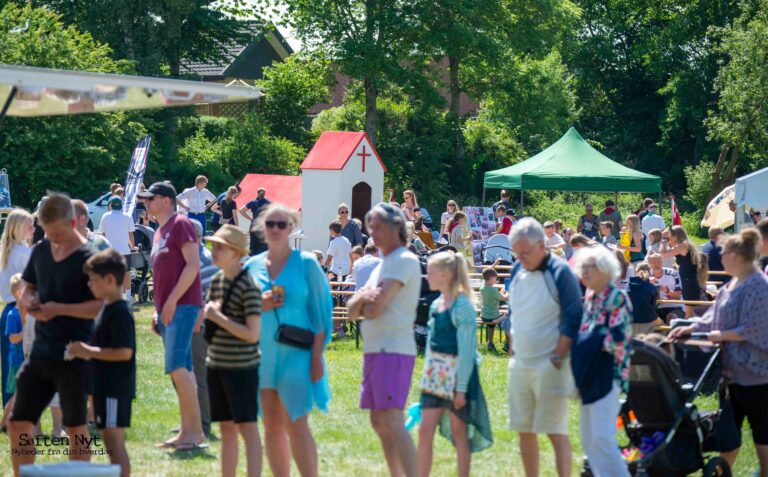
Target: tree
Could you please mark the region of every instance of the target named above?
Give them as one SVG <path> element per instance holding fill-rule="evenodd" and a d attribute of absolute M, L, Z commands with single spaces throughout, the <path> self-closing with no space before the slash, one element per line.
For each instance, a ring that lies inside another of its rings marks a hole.
<path fill-rule="evenodd" d="M 766 106 L 768 95 L 768 24 L 768 0 L 760 0 L 751 8 L 746 8 L 743 14 L 731 25 L 720 30 L 723 37 L 721 50 L 729 59 L 719 71 L 715 85 L 719 96 L 718 109 L 712 112 L 706 122 L 712 139 L 722 144 L 712 179 L 712 185 L 708 201 L 724 187 L 733 183 L 740 160 L 744 155 L 753 159 L 759 154 L 764 154 L 768 148 L 768 113 Z"/>
<path fill-rule="evenodd" d="M 327 50 L 329 56 L 343 74 L 362 81 L 365 94 L 365 130 L 373 143 L 377 143 L 379 128 L 379 118 L 377 104 L 379 94 L 389 80 L 403 86 L 420 80 L 410 73 L 404 62 L 409 56 L 416 32 L 414 2 L 406 0 L 259 0 L 262 5 L 273 6 L 280 2 L 287 7 L 286 20 L 295 30 L 298 36 L 312 48 L 320 45 Z"/>
<path fill-rule="evenodd" d="M 226 44 L 245 41 L 253 34 L 247 30 L 247 24 L 242 18 L 246 16 L 256 17 L 256 12 L 242 0 L 231 0 L 224 2 L 213 0 L 34 0 L 35 5 L 47 7 L 61 14 L 65 23 L 75 25 L 82 31 L 90 32 L 97 40 L 110 45 L 117 57 L 134 61 L 138 72 L 145 75 L 169 74 L 178 78 L 182 61 L 215 61 L 224 59 Z"/>
<path fill-rule="evenodd" d="M 47 189 L 65 190 L 77 197 L 94 197 L 112 181 L 123 178 L 134 143 L 146 132 L 141 113 L 120 113 L 78 115 L 69 117 L 27 118 L 8 117 L 0 130 L 0 167 L 7 168 L 11 177 L 12 196 L 14 203 L 28 207 L 34 205 Z M 90 34 L 79 32 L 75 27 L 63 25 L 58 15 L 46 9 L 8 3 L 0 11 L 0 63 L 117 73 L 130 73 L 127 62 L 115 61 L 110 58 L 111 49 L 93 39 Z"/>
<path fill-rule="evenodd" d="M 328 100 L 329 87 L 333 80 L 329 67 L 329 61 L 325 58 L 296 55 L 292 55 L 283 62 L 274 62 L 271 66 L 264 69 L 264 78 L 257 83 L 266 93 L 263 102 L 263 114 L 272 134 L 288 139 L 298 144 L 308 145 L 310 137 L 307 125 L 307 113 L 314 105 Z"/>

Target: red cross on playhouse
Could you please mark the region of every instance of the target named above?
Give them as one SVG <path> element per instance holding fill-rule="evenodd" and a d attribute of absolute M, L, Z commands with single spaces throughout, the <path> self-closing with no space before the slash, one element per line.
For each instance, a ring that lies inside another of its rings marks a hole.
<path fill-rule="evenodd" d="M 366 153 L 366 147 L 364 144 L 362 147 L 362 152 L 356 155 L 362 159 L 362 171 L 364 174 L 365 170 L 365 163 L 366 158 L 371 156 L 371 154 L 370 153 Z"/>

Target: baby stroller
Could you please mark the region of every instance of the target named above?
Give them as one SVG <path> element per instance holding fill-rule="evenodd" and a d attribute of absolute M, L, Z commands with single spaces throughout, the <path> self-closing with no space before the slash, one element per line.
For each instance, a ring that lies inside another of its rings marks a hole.
<path fill-rule="evenodd" d="M 144 303 L 152 299 L 150 280 L 151 276 L 151 259 L 150 257 L 154 233 L 154 229 L 136 223 L 134 235 L 134 242 L 138 250 L 131 254 L 131 263 L 127 265 L 131 271 L 132 276 L 131 283 L 131 294 L 137 296 L 138 303 Z"/>
<path fill-rule="evenodd" d="M 685 380 L 677 362 L 663 350 L 655 345 L 633 340 L 630 374 L 630 388 L 627 398 L 622 407 L 620 417 L 629 440 L 625 455 L 631 450 L 641 452 L 628 464 L 631 475 L 638 477 L 682 477 L 701 470 L 704 477 L 731 477 L 731 472 L 727 463 L 718 456 L 706 457 L 704 452 L 714 452 L 714 433 L 720 414 L 720 410 L 700 413 L 693 402 L 709 374 L 715 370 L 721 352 L 717 347 L 711 354 L 708 364 L 695 384 L 684 384 Z M 593 476 L 586 461 L 582 476 Z"/>
<path fill-rule="evenodd" d="M 482 249 L 483 264 L 493 264 L 498 258 L 500 265 L 511 265 L 514 260 L 510 246 L 509 237 L 505 234 L 494 234 L 489 239 L 486 244 Z"/>

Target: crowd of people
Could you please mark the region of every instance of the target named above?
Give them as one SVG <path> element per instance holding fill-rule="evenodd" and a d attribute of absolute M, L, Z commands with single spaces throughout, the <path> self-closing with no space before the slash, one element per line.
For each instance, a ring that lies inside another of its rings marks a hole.
<path fill-rule="evenodd" d="M 558 220 L 544 221 L 516 216 L 506 190 L 493 206 L 499 234 L 505 235 L 516 259 L 503 281 L 498 262 L 482 268 L 482 286 L 472 286 L 471 276 L 482 264 L 475 264 L 467 215 L 450 200 L 433 237 L 413 189 L 404 191 L 402 204 L 393 199 L 377 204 L 362 218 L 351 218 L 348 204 L 340 204 L 328 227 L 328 249 L 310 252 L 294 250 L 288 237 L 300 226 L 298 212 L 268 200 L 264 190 L 238 210 L 236 185 L 216 197 L 208 189 L 203 175 L 179 195 L 172 183 L 158 182 L 138 193 L 141 206 L 132 218 L 122 212 L 124 200 L 117 186 L 97 233 L 88 230 L 85 203 L 51 192 L 33 216 L 19 208 L 8 215 L 0 244 L 0 294 L 6 306 L 2 313 L 3 421 L 11 438 L 13 470 L 34 461 L 34 441 L 21 437 L 37 435 L 41 413 L 49 406 L 59 414 L 58 434 L 70 436 L 71 458 L 88 460 L 87 443 L 74 437 L 98 430 L 123 475 L 131 474 L 125 439 L 137 386 L 135 325 L 127 297 L 131 293 L 130 270 L 135 223 L 152 224 L 153 328 L 164 346 L 164 372 L 171 377 L 178 402 L 180 425 L 176 433 L 156 447 L 175 451 L 203 449 L 214 422 L 220 424 L 222 476 L 235 476 L 243 437 L 247 475 L 261 475 L 264 452 L 273 476 L 287 476 L 294 461 L 302 476 L 318 475 L 318 448 L 308 418 L 315 409 L 328 413 L 331 394 L 324 353 L 334 334 L 344 335 L 344 324 L 333 322 L 334 288 L 355 291 L 344 303 L 350 320 L 361 320 L 363 364 L 359 406 L 369 412 L 371 427 L 378 437 L 390 474 L 426 477 L 431 472 L 434 434 L 438 431 L 455 446 L 458 476 L 470 476 L 472 455 L 493 445 L 492 429 L 480 375 L 479 323 L 488 327 L 486 346 L 495 352 L 493 328 L 504 330 L 505 351 L 511 355 L 508 374 L 508 427 L 518 433 L 522 465 L 528 477 L 539 475 L 538 434 L 545 434 L 554 448 L 558 476 L 570 476 L 573 458 L 569 431 L 569 400 L 578 393 L 582 445 L 594 476 L 630 475 L 617 445 L 615 421 L 622 393 L 628 392 L 632 337 L 681 318 L 695 319 L 669 333 L 675 339 L 699 330 L 723 346 L 726 383 L 720 396 L 725 423 L 720 441 L 722 454 L 732 465 L 741 445 L 741 424 L 748 418 L 763 476 L 768 477 L 768 417 L 763 402 L 768 393 L 768 328 L 763 320 L 768 281 L 756 258 L 768 255 L 768 220 L 732 235 L 711 228 L 709 242 L 699 250 L 680 226 L 667 227 L 650 198 L 625 219 L 611 200 L 598 215 L 589 203 L 573 231 Z M 421 423 L 416 446 L 403 421 L 419 348 L 426 351 L 420 384 Z M 708 283 L 707 270 L 723 270 L 731 279 L 717 291 Z M 213 235 L 205 234 L 208 210 L 214 211 Z M 241 217 L 251 222 L 250 236 L 238 227 Z M 264 424 L 263 446 L 257 420 Z"/>

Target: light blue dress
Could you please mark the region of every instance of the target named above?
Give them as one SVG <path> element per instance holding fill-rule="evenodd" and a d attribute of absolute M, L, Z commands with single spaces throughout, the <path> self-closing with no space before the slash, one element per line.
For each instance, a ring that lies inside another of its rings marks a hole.
<path fill-rule="evenodd" d="M 327 413 L 331 394 L 326 370 L 322 379 L 315 383 L 311 383 L 310 374 L 311 351 L 289 346 L 275 341 L 279 318 L 280 324 L 291 325 L 311 330 L 315 334 L 325 332 L 325 346 L 330 342 L 332 331 L 332 301 L 329 284 L 314 255 L 294 249 L 280 274 L 271 282 L 265 262 L 267 251 L 252 258 L 245 264 L 251 276 L 263 292 L 272 289 L 273 283 L 284 287 L 284 305 L 277 309 L 263 312 L 261 318 L 259 389 L 275 389 L 293 422 L 306 415 L 315 407 Z"/>

